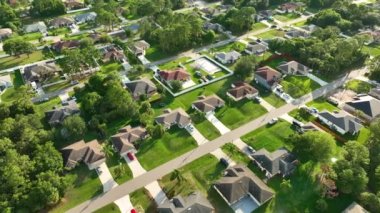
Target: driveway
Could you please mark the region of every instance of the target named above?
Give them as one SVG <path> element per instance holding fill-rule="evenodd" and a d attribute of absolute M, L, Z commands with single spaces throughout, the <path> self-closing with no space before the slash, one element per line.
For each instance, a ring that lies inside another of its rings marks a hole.
<path fill-rule="evenodd" d="M 262 106 L 269 112 L 275 109 L 275 107 L 274 107 L 266 101 L 264 99 L 260 98 L 260 105 Z"/>
<path fill-rule="evenodd" d="M 130 200 L 130 196 L 128 195 L 125 196 L 119 199 L 114 202 L 119 208 L 121 213 L 130 213 L 133 208 L 133 206 Z"/>
<path fill-rule="evenodd" d="M 288 114 L 286 113 L 282 115 L 281 114 L 280 118 L 292 124 L 294 120 L 297 120 L 295 119 L 291 116 Z"/>
<path fill-rule="evenodd" d="M 214 114 L 207 114 L 206 117 L 206 119 L 212 123 L 218 130 L 221 134 L 222 135 L 228 132 L 230 132 L 230 129 L 225 126 L 218 118 L 216 118 Z"/>
<path fill-rule="evenodd" d="M 118 185 L 114 180 L 105 162 L 101 164 L 100 165 L 97 169 L 97 172 L 99 176 L 99 178 L 103 186 L 103 191 L 106 192 L 107 192 Z"/>
<path fill-rule="evenodd" d="M 134 161 L 129 160 L 127 156 L 124 156 L 124 158 L 131 170 L 133 174 L 133 177 L 136 177 L 141 175 L 145 173 L 146 173 L 146 171 L 141 165 L 137 159 L 133 160 Z"/>
<path fill-rule="evenodd" d="M 185 128 L 193 138 L 194 138 L 198 145 L 201 145 L 209 141 L 195 128 L 196 127 L 191 124 L 192 125 L 190 125 Z"/>
<path fill-rule="evenodd" d="M 235 146 L 239 148 L 239 150 L 245 154 L 250 158 L 252 158 L 251 155 L 252 154 L 248 149 L 248 145 L 239 138 L 237 139 L 232 142 Z"/>
<path fill-rule="evenodd" d="M 228 155 L 223 152 L 221 148 L 219 148 L 215 150 L 210 153 L 220 160 L 223 158 L 229 162 L 229 166 L 235 166 L 236 164 L 236 162 L 231 159 Z"/>

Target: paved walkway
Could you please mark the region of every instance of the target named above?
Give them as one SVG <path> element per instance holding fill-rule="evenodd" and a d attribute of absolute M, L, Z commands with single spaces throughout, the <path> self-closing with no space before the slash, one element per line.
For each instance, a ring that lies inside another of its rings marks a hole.
<path fill-rule="evenodd" d="M 198 131 L 200 130 L 197 130 L 191 123 L 191 125 L 185 128 L 193 138 L 194 138 L 198 145 L 201 145 L 208 142 L 208 140 Z"/>

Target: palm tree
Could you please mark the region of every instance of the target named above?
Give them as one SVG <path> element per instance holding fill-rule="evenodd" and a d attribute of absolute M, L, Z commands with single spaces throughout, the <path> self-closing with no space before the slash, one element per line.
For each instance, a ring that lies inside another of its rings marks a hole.
<path fill-rule="evenodd" d="M 108 143 L 104 143 L 102 147 L 102 150 L 107 158 L 111 158 L 114 154 L 114 152 L 112 146 L 111 147 L 110 143 L 106 142 Z"/>
<path fill-rule="evenodd" d="M 179 184 L 184 180 L 184 178 L 182 174 L 179 170 L 175 169 L 172 174 L 171 178 L 172 180 L 176 179 Z"/>

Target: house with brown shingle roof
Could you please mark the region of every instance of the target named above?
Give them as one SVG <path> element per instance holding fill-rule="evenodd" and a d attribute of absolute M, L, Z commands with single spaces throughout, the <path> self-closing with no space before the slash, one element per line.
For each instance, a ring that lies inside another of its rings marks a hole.
<path fill-rule="evenodd" d="M 141 41 L 137 41 L 130 47 L 130 51 L 137 56 L 144 55 L 145 55 L 146 51 L 146 50 L 150 48 L 150 44 L 144 40 L 139 40 Z"/>
<path fill-rule="evenodd" d="M 221 98 L 216 95 L 211 95 L 211 96 L 204 97 L 206 96 L 200 96 L 197 101 L 193 102 L 192 107 L 192 108 L 204 113 L 210 113 L 214 112 L 217 108 L 223 107 L 225 103 Z"/>
<path fill-rule="evenodd" d="M 54 61 L 49 61 L 51 62 L 45 62 L 38 64 L 31 65 L 26 67 L 22 69 L 24 80 L 29 83 L 34 82 L 42 82 L 52 77 L 62 70 Z"/>
<path fill-rule="evenodd" d="M 117 61 L 121 63 L 126 62 L 127 60 L 126 56 L 124 54 L 123 50 L 120 49 L 113 45 L 111 45 L 106 47 L 105 47 L 101 49 L 102 55 L 103 56 L 102 61 L 105 63 L 112 61 Z"/>
<path fill-rule="evenodd" d="M 54 28 L 67 27 L 75 23 L 73 18 L 69 17 L 59 17 L 55 18 L 49 22 L 49 26 L 50 28 Z"/>
<path fill-rule="evenodd" d="M 281 78 L 281 73 L 268 66 L 264 66 L 256 70 L 255 75 L 255 79 L 257 83 L 263 86 L 268 89 L 273 90 L 278 84 Z"/>
<path fill-rule="evenodd" d="M 259 94 L 257 90 L 253 87 L 247 83 L 243 82 L 236 82 L 232 84 L 232 88 L 227 91 L 227 95 L 236 101 L 242 100 L 244 98 L 252 99 L 258 96 Z"/>
<path fill-rule="evenodd" d="M 228 205 L 233 209 L 240 204 L 238 202 L 250 203 L 251 208 L 245 212 L 251 212 L 271 199 L 274 195 L 274 191 L 270 188 L 249 169 L 245 166 L 241 165 L 237 165 L 227 169 L 224 176 L 219 179 L 214 185 L 214 187 L 219 194 Z"/>
<path fill-rule="evenodd" d="M 124 85 L 126 85 L 126 87 L 132 95 L 135 100 L 138 100 L 142 97 L 140 96 L 145 96 L 148 98 L 149 98 L 155 94 L 157 93 L 157 88 L 153 82 L 148 79 L 140 79 L 142 80 L 137 80 L 128 82 Z"/>
<path fill-rule="evenodd" d="M 60 41 L 56 42 L 51 45 L 51 49 L 57 52 L 62 52 L 62 50 L 67 49 L 71 49 L 76 48 L 80 46 L 80 41 L 78 40 L 72 40 L 68 41 Z"/>
<path fill-rule="evenodd" d="M 79 1 L 75 0 L 68 0 L 64 1 L 64 4 L 67 9 L 70 10 L 80 9 L 85 7 L 85 4 Z"/>
<path fill-rule="evenodd" d="M 133 127 L 129 126 L 129 125 L 119 130 L 119 132 L 115 135 L 111 136 L 111 138 L 113 145 L 117 152 L 122 156 L 126 155 L 129 152 L 136 152 L 135 146 L 135 143 L 144 139 L 148 136 L 147 130 L 144 128 L 140 126 L 132 128 Z"/>
<path fill-rule="evenodd" d="M 169 85 L 171 81 L 178 81 L 185 82 L 189 80 L 190 80 L 190 75 L 184 68 L 180 67 L 179 67 L 172 70 L 163 70 L 158 73 L 161 80 Z"/>
<path fill-rule="evenodd" d="M 99 166 L 100 164 L 105 162 L 106 158 L 101 146 L 97 140 L 93 140 L 87 143 L 84 142 L 84 140 L 82 140 L 63 148 L 61 151 L 63 158 L 65 167 L 69 168 L 73 168 L 79 163 L 83 161 L 89 168 L 91 170 Z"/>
<path fill-rule="evenodd" d="M 191 124 L 191 120 L 189 115 L 181 108 L 176 108 L 178 109 L 172 110 L 168 109 L 163 112 L 165 113 L 161 115 L 157 117 L 156 116 L 155 123 L 163 125 L 166 129 L 170 129 L 172 125 L 178 125 L 178 127 L 183 128 Z"/>
<path fill-rule="evenodd" d="M 77 104 L 74 100 L 70 100 L 67 105 L 60 108 L 55 109 L 51 110 L 45 112 L 45 117 L 50 126 L 54 127 L 55 126 L 63 124 L 63 121 L 68 117 L 79 113 L 80 112 L 79 108 Z"/>

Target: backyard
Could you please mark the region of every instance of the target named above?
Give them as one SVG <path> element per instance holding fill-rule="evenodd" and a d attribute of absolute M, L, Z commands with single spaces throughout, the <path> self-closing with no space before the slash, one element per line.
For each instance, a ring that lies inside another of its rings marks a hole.
<path fill-rule="evenodd" d="M 320 86 L 319 84 L 305 76 L 297 76 L 291 75 L 293 76 L 288 75 L 290 76 L 286 76 L 281 82 L 282 87 L 283 85 L 283 90 L 287 93 L 292 97 L 295 98 L 299 98 L 319 88 Z"/>
<path fill-rule="evenodd" d="M 18 56 L 9 56 L 4 58 L 0 58 L 0 70 L 1 70 L 18 66 L 36 62 L 40 61 L 44 59 L 44 54 L 43 56 L 42 50 L 37 50 L 39 51 L 35 51 L 28 56 L 27 54 L 23 54 Z"/>
<path fill-rule="evenodd" d="M 370 54 L 372 56 L 376 56 L 380 55 L 380 45 L 371 45 L 373 44 L 366 46 L 363 47 L 363 51 Z"/>
<path fill-rule="evenodd" d="M 370 91 L 373 87 L 371 84 L 364 81 L 353 79 L 355 80 L 350 80 L 350 81 L 346 83 L 345 88 L 353 91 L 357 93 L 369 93 Z"/>
<path fill-rule="evenodd" d="M 150 139 L 143 141 L 136 155 L 139 160 L 141 164 L 146 170 L 150 170 L 160 165 L 197 147 L 195 140 L 192 138 L 186 130 L 173 126 L 170 130 L 166 131 L 162 137 L 158 139 Z"/>
<path fill-rule="evenodd" d="M 248 134 L 240 138 L 244 141 L 244 142 L 251 146 L 256 150 L 258 150 L 265 147 L 268 151 L 272 152 L 282 147 L 291 148 L 291 145 L 286 143 L 286 142 L 291 135 L 296 134 L 291 124 L 285 121 L 279 120 L 276 124 L 272 125 L 263 126 Z"/>

